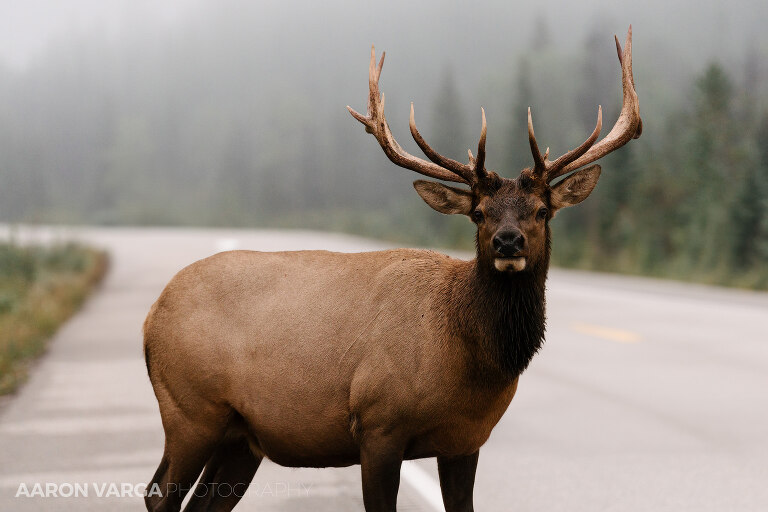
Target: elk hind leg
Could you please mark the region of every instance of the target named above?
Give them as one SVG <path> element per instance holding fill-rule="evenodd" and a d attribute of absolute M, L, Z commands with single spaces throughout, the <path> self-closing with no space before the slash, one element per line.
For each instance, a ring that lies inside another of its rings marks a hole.
<path fill-rule="evenodd" d="M 226 440 L 219 445 L 206 465 L 202 476 L 195 489 L 189 502 L 185 508 L 185 512 L 209 511 L 224 512 L 231 511 L 245 494 L 252 479 L 261 463 L 262 457 L 253 453 L 246 438 L 242 437 L 234 440 Z"/>
<path fill-rule="evenodd" d="M 164 453 L 158 468 L 147 488 L 145 496 L 146 509 L 152 512 L 178 512 L 186 495 L 192 488 L 206 463 L 224 436 L 230 411 L 222 410 L 218 408 L 214 411 L 211 404 L 201 404 L 194 416 L 182 410 L 171 400 L 169 395 L 163 387 L 156 385 L 155 390 L 159 400 L 165 435 L 165 446 Z"/>

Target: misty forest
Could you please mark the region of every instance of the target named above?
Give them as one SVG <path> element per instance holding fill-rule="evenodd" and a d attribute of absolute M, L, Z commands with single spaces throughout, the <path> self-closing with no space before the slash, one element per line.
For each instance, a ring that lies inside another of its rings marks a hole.
<path fill-rule="evenodd" d="M 604 173 L 595 191 L 585 205 L 561 212 L 553 221 L 553 261 L 560 266 L 648 275 L 755 288 L 768 288 L 768 37 L 759 22 L 767 18 L 764 0 L 740 2 L 740 9 L 690 0 L 645 3 L 643 10 L 598 2 L 539 7 L 498 1 L 479 4 L 429 2 L 346 3 L 337 0 L 296 6 L 273 2 L 198 2 L 172 24 L 137 15 L 117 30 L 65 30 L 22 64 L 0 62 L 0 223 L 267 227 L 338 230 L 410 244 L 471 249 L 474 229 L 466 219 L 444 217 L 425 206 L 409 184 L 418 176 L 391 165 L 377 144 L 347 112 L 345 106 L 365 110 L 370 44 L 388 52 L 381 81 L 389 123 L 398 142 L 409 152 L 421 156 L 407 129 L 410 101 L 414 102 L 417 123 L 424 138 L 441 153 L 465 162 L 467 148 L 476 148 L 482 105 L 488 117 L 488 168 L 510 178 L 532 163 L 527 137 L 526 112 L 532 108 L 538 142 L 556 156 L 581 143 L 594 128 L 598 105 L 604 109 L 604 135 L 616 120 L 621 103 L 621 82 L 613 35 L 623 42 L 629 22 L 633 24 L 634 73 L 644 127 L 643 136 L 600 162 Z"/>

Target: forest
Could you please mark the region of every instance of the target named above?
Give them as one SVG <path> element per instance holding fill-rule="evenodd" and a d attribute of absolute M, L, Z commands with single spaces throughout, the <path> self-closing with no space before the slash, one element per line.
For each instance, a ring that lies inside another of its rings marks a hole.
<path fill-rule="evenodd" d="M 481 104 L 488 114 L 488 168 L 510 178 L 532 163 L 526 132 L 526 109 L 532 107 L 539 143 L 557 155 L 582 142 L 593 128 L 598 105 L 603 107 L 605 132 L 612 126 L 621 104 L 620 70 L 613 41 L 614 32 L 623 41 L 629 22 L 633 22 L 635 77 L 644 125 L 643 136 L 602 161 L 603 174 L 594 194 L 580 206 L 561 212 L 553 221 L 553 262 L 560 266 L 663 277 L 751 288 L 768 289 L 768 39 L 759 22 L 767 9 L 759 2 L 745 2 L 744 9 L 724 9 L 716 4 L 679 0 L 621 12 L 606 2 L 587 3 L 579 10 L 559 1 L 541 9 L 490 1 L 472 9 L 435 2 L 349 5 L 336 1 L 292 8 L 274 3 L 201 2 L 185 17 L 170 25 L 139 17 L 119 31 L 77 30 L 63 33 L 22 65 L 0 63 L 0 223 L 265 227 L 337 230 L 392 240 L 404 244 L 471 249 L 474 227 L 466 219 L 443 217 L 422 204 L 410 185 L 416 176 L 390 164 L 375 142 L 343 108 L 365 109 L 369 44 L 388 53 L 380 85 L 387 98 L 387 118 L 396 138 L 409 152 L 420 154 L 408 131 L 408 110 L 413 100 L 421 133 L 440 153 L 462 160 L 479 135 Z M 674 12 L 688 12 L 684 22 Z"/>

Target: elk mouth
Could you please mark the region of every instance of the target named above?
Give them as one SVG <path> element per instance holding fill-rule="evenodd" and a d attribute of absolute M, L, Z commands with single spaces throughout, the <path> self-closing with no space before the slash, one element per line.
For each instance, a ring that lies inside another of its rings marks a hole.
<path fill-rule="evenodd" d="M 494 266 L 498 271 L 517 272 L 524 270 L 526 266 L 526 257 L 521 255 L 513 257 L 498 257 L 494 259 Z"/>

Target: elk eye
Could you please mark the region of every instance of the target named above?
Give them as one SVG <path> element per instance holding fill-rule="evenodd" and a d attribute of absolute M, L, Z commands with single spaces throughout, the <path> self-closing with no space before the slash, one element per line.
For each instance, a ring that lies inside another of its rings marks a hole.
<path fill-rule="evenodd" d="M 483 219 L 484 218 L 483 213 L 480 208 L 476 208 L 472 213 L 472 220 L 477 223 L 480 223 Z"/>
<path fill-rule="evenodd" d="M 548 215 L 548 211 L 546 207 L 541 207 L 538 211 L 536 216 L 539 221 L 546 219 L 547 215 Z"/>

